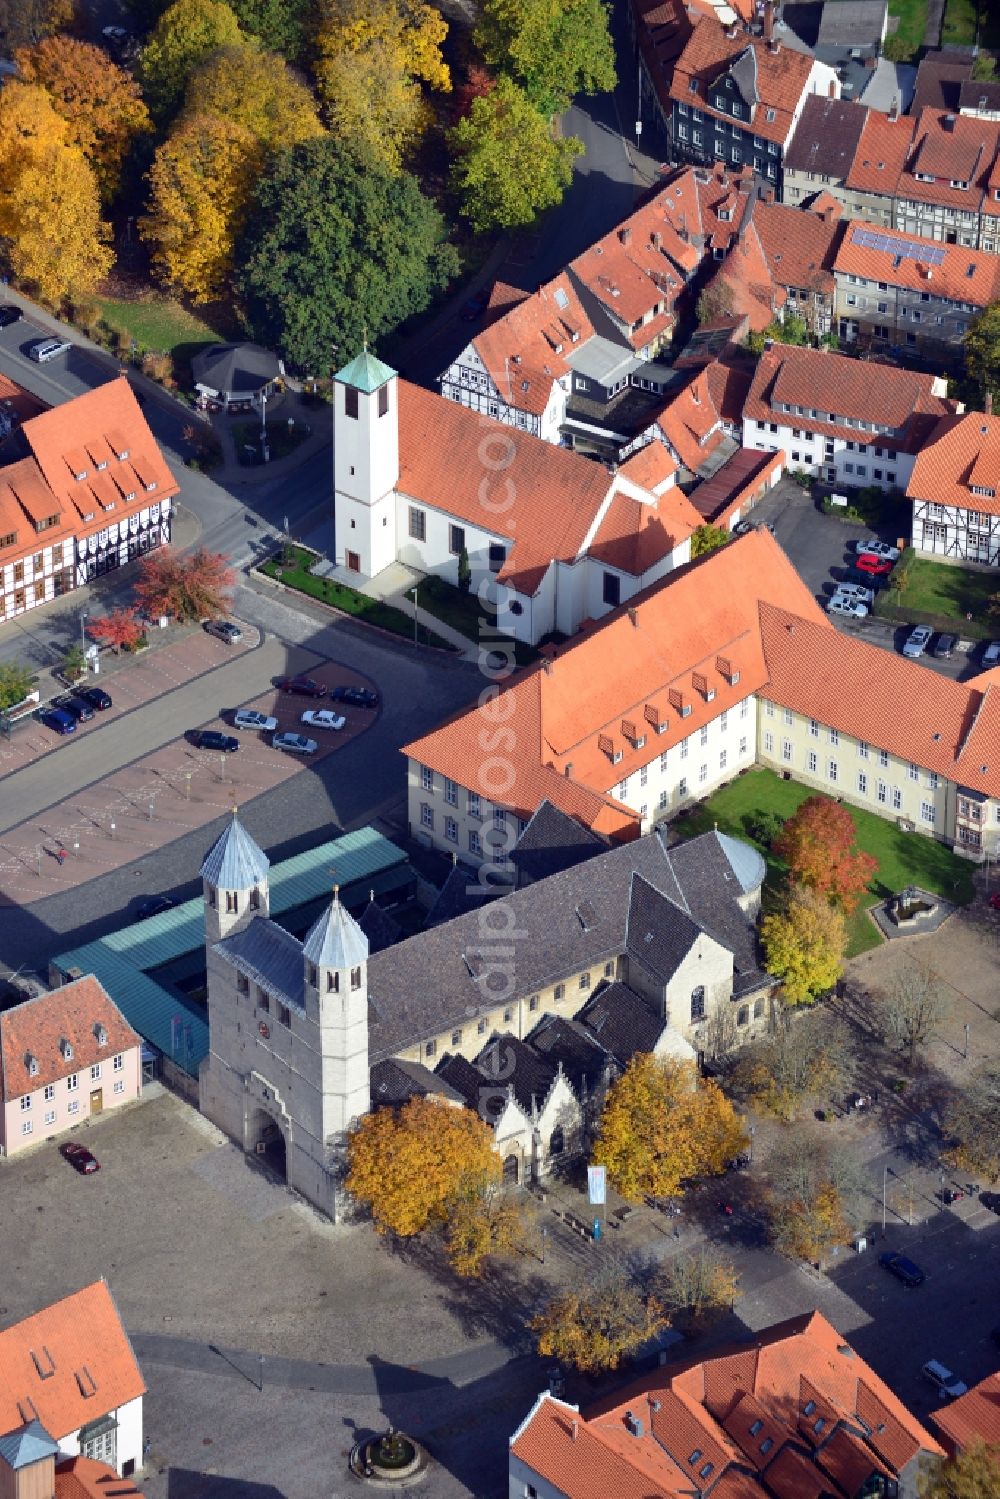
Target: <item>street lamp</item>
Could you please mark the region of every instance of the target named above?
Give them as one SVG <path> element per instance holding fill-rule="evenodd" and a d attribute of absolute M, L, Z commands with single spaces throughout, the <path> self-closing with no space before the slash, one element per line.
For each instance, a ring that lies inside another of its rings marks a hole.
<path fill-rule="evenodd" d="M 84 655 L 84 662 L 86 665 L 86 646 L 85 621 L 88 617 L 88 611 L 84 610 L 80 615 L 81 641 L 81 648 Z"/>
<path fill-rule="evenodd" d="M 414 602 L 414 645 L 418 644 L 418 585 L 414 585 L 412 589 L 407 591 L 412 593 Z"/>
<path fill-rule="evenodd" d="M 753 1161 L 753 1150 L 755 1130 L 755 1126 L 752 1122 L 748 1127 L 749 1141 L 749 1158 L 751 1165 Z"/>
<path fill-rule="evenodd" d="M 109 833 L 112 840 L 115 838 L 116 824 L 114 820 L 111 820 L 109 824 Z"/>

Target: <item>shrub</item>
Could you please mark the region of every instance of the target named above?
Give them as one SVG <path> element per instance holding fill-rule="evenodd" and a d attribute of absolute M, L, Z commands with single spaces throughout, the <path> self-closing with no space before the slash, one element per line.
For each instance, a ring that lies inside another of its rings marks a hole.
<path fill-rule="evenodd" d="M 170 355 L 165 353 L 150 351 L 143 356 L 141 369 L 143 373 L 148 377 L 165 385 L 171 384 L 173 375 L 173 361 Z"/>
<path fill-rule="evenodd" d="M 744 826 L 749 836 L 764 847 L 770 847 L 773 842 L 781 833 L 784 826 L 784 819 L 775 811 L 757 811 L 747 814 L 744 820 Z"/>

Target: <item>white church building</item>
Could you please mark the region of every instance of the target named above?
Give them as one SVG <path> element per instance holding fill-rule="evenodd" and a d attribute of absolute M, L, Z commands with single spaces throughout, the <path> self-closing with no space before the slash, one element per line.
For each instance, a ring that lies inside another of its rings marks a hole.
<path fill-rule="evenodd" d="M 337 374 L 334 386 L 335 533 L 337 574 L 357 587 L 398 563 L 457 585 L 460 565 L 468 564 L 471 593 L 496 599 L 499 629 L 532 645 L 554 630 L 571 636 L 585 619 L 598 617 L 690 559 L 690 538 L 704 519 L 676 484 L 677 465 L 664 443 L 653 440 L 611 474 L 604 466 L 406 382 L 366 349 Z"/>

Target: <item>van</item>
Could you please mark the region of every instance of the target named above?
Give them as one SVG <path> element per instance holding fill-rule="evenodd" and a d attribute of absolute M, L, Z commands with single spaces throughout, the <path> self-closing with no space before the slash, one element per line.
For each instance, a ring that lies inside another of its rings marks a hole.
<path fill-rule="evenodd" d="M 39 363 L 46 362 L 67 352 L 72 347 L 69 342 L 58 338 L 52 337 L 35 344 L 29 351 L 29 357 Z"/>

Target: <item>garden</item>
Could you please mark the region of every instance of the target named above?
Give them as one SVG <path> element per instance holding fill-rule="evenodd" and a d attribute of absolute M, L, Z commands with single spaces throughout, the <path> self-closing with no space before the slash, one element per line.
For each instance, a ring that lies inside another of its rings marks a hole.
<path fill-rule="evenodd" d="M 937 619 L 967 626 L 978 626 L 972 633 L 989 634 L 991 629 L 1000 634 L 1000 622 L 989 623 L 989 608 L 991 601 L 1000 591 L 995 573 L 986 570 L 976 571 L 914 555 L 909 552 L 904 555 L 896 576 L 902 571 L 902 587 L 894 587 L 890 592 L 890 601 L 904 610 L 908 617 L 922 623 L 921 615 L 929 616 L 926 622 L 932 623 Z"/>
<path fill-rule="evenodd" d="M 933 892 L 961 905 L 973 899 L 972 866 L 932 838 L 902 831 L 894 822 L 851 806 L 850 810 L 856 826 L 858 847 L 875 858 L 879 867 L 868 898 L 848 919 L 848 957 L 879 945 L 882 940 L 867 910 L 911 884 Z M 793 780 L 787 781 L 768 769 L 752 770 L 729 783 L 674 824 L 682 837 L 692 837 L 718 826 L 719 830 L 755 844 L 766 859 L 768 868 L 764 901 L 775 900 L 785 887 L 786 866 L 752 830 L 765 813 L 785 822 L 815 790 Z"/>
<path fill-rule="evenodd" d="M 451 651 L 450 643 L 431 631 L 421 628 L 416 638 L 414 618 L 394 607 L 335 580 L 314 575 L 310 570 L 320 558 L 311 549 L 288 544 L 279 555 L 262 564 L 259 570 L 263 575 L 360 620 L 407 639 L 418 639 L 418 643 L 430 645 Z"/>

